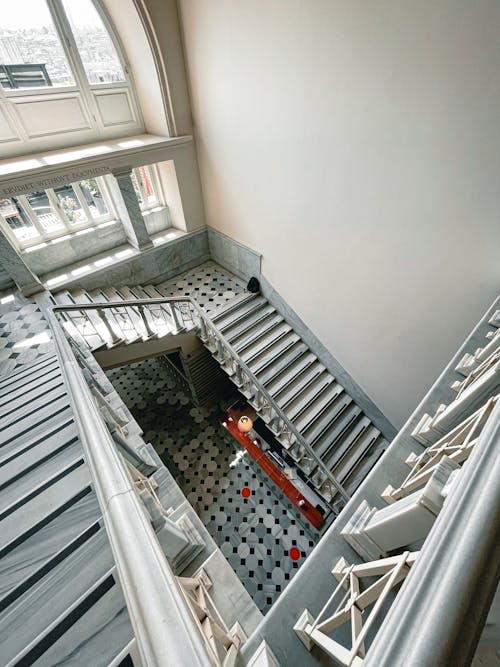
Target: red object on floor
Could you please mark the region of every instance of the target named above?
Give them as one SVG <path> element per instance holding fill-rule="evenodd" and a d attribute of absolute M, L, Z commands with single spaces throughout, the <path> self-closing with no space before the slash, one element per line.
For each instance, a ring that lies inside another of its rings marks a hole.
<path fill-rule="evenodd" d="M 233 418 L 229 419 L 231 415 L 231 411 L 227 411 L 226 415 L 221 421 L 227 429 L 271 479 L 291 501 L 297 508 L 316 528 L 320 527 L 324 520 L 323 516 L 309 500 L 305 498 L 285 475 L 278 466 L 274 464 L 246 433 L 242 433 L 238 428 L 236 422 Z"/>
<path fill-rule="evenodd" d="M 251 492 L 250 488 L 246 487 L 244 487 L 241 491 L 241 493 L 242 497 L 246 499 L 250 497 L 251 493 Z"/>
<path fill-rule="evenodd" d="M 298 548 L 296 547 L 292 547 L 289 552 L 289 555 L 292 560 L 297 561 L 300 557 L 300 552 Z"/>

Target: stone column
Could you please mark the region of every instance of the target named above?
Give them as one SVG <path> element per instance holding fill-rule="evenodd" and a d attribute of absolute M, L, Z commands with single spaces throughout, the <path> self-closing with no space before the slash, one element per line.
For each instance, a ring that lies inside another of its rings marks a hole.
<path fill-rule="evenodd" d="M 43 286 L 35 275 L 30 270 L 19 253 L 1 229 L 0 232 L 0 264 L 12 279 L 20 291 L 26 296 L 31 296 L 31 295 L 44 290 Z"/>
<path fill-rule="evenodd" d="M 139 250 L 143 250 L 154 246 L 147 231 L 137 197 L 132 182 L 131 177 L 132 169 L 127 169 L 123 171 L 113 171 L 113 177 L 108 180 L 119 218 L 123 224 L 128 241 L 135 248 Z"/>

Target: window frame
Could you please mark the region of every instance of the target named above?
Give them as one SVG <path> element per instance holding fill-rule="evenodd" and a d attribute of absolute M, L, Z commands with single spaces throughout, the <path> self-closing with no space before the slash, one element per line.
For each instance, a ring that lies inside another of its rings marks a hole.
<path fill-rule="evenodd" d="M 11 89 L 7 89 L 0 86 L 0 96 L 7 98 L 53 94 L 78 91 L 87 97 L 87 92 L 91 90 L 100 90 L 108 88 L 122 88 L 126 87 L 135 94 L 130 75 L 130 66 L 126 58 L 125 53 L 120 41 L 99 0 L 89 0 L 92 4 L 100 18 L 117 54 L 124 76 L 124 80 L 119 82 L 90 83 L 85 70 L 69 20 L 66 15 L 62 0 L 43 0 L 46 4 L 71 74 L 75 83 L 67 86 L 47 86 Z"/>
<path fill-rule="evenodd" d="M 150 213 L 152 209 L 159 207 L 164 208 L 166 205 L 161 186 L 157 164 L 149 164 L 131 169 L 136 179 L 143 202 L 138 202 L 142 213 Z M 147 169 L 149 173 L 149 177 L 155 197 L 155 202 L 147 202 L 147 194 L 144 187 L 140 173 L 141 168 Z"/>
<path fill-rule="evenodd" d="M 85 229 L 97 228 L 101 224 L 118 220 L 115 207 L 108 187 L 104 177 L 96 177 L 95 179 L 101 193 L 107 209 L 107 213 L 93 217 L 80 186 L 81 181 L 65 184 L 72 188 L 87 217 L 84 221 L 73 223 L 69 221 L 53 187 L 44 190 L 52 209 L 53 213 L 62 225 L 53 231 L 48 231 L 40 220 L 38 215 L 31 205 L 27 197 L 30 193 L 20 195 L 15 198 L 24 213 L 38 233 L 36 237 L 22 240 L 18 237 L 10 226 L 5 216 L 0 212 L 0 224 L 16 247 L 22 252 L 34 246 L 56 240 L 63 236 L 71 236 Z M 6 199 L 14 199 L 10 197 Z"/>

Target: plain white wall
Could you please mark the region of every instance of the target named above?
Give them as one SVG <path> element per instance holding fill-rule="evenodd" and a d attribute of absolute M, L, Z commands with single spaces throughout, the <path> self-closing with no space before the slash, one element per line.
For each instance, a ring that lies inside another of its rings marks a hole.
<path fill-rule="evenodd" d="M 179 0 L 207 219 L 208 224 L 263 254 L 263 273 L 397 427 L 401 425 L 497 293 L 500 282 L 500 84 L 500 3 L 496 0 L 348 0 Z"/>

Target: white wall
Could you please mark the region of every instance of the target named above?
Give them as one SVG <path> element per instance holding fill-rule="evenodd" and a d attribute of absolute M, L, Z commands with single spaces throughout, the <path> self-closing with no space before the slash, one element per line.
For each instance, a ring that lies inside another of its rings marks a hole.
<path fill-rule="evenodd" d="M 499 130 L 500 4 L 497 0 L 377 0 L 179 0 L 208 224 L 263 253 L 263 273 L 397 427 L 404 420 L 498 291 L 500 280 Z"/>

